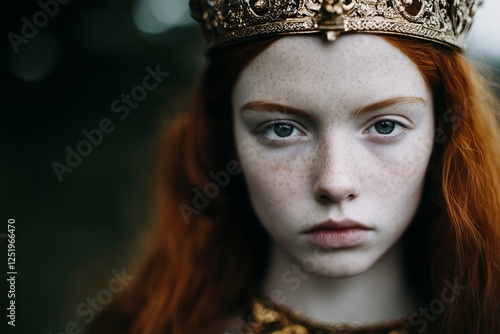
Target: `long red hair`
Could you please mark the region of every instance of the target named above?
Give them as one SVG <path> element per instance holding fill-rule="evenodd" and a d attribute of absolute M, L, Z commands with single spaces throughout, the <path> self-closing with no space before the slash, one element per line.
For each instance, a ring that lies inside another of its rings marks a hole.
<path fill-rule="evenodd" d="M 109 319 L 118 316 L 126 320 L 122 324 L 126 332 L 148 334 L 171 333 L 204 333 L 209 326 L 239 311 L 245 312 L 249 299 L 258 293 L 268 257 L 270 240 L 260 225 L 252 210 L 242 175 L 232 175 L 227 186 L 204 207 L 196 210 L 193 201 L 196 189 L 202 192 L 211 179 L 209 174 L 226 170 L 228 162 L 236 159 L 232 128 L 231 92 L 241 71 L 280 36 L 252 41 L 226 48 L 221 54 L 212 54 L 186 113 L 180 114 L 161 139 L 155 165 L 157 210 L 155 229 L 150 238 L 145 258 L 128 291 L 117 296 L 106 314 Z M 414 222 L 405 235 L 409 268 L 415 275 L 415 287 L 427 301 L 439 298 L 445 279 L 467 287 L 455 301 L 446 306 L 444 311 L 432 325 L 436 333 L 500 333 L 500 155 L 499 150 L 500 136 L 492 101 L 485 85 L 460 53 L 434 43 L 410 38 L 384 36 L 384 38 L 404 52 L 418 67 L 434 94 L 436 128 L 435 145 L 427 177 L 423 199 Z"/>

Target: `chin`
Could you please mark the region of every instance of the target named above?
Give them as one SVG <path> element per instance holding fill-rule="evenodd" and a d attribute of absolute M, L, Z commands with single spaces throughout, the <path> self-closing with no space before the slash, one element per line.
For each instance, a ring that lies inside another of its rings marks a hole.
<path fill-rule="evenodd" d="M 316 261 L 300 261 L 305 270 L 311 273 L 327 278 L 346 278 L 356 276 L 363 273 L 369 269 L 377 261 L 370 258 L 359 258 L 359 255 L 355 256 L 327 256 L 327 258 L 319 259 L 316 257 Z"/>
<path fill-rule="evenodd" d="M 334 266 L 327 266 L 319 268 L 314 273 L 318 275 L 323 277 L 334 278 L 346 278 L 356 276 L 366 271 L 370 266 L 360 266 L 352 265 L 346 268 L 333 265 Z"/>

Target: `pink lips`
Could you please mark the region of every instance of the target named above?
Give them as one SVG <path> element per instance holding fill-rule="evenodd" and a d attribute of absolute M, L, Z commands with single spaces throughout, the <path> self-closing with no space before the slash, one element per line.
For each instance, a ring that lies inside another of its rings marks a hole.
<path fill-rule="evenodd" d="M 364 225 L 349 219 L 345 219 L 338 222 L 330 220 L 317 225 L 312 228 L 307 230 L 304 232 L 308 237 L 311 242 L 325 248 L 334 248 L 336 249 L 352 247 L 360 243 L 372 229 L 371 229 Z"/>

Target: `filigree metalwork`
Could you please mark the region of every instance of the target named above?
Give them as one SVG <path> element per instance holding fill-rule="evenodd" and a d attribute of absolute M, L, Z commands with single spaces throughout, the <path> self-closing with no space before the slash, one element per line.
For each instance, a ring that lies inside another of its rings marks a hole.
<path fill-rule="evenodd" d="M 482 0 L 190 0 L 191 14 L 202 26 L 210 48 L 215 48 L 236 41 L 265 35 L 324 32 L 329 40 L 333 40 L 339 33 L 358 31 L 362 32 L 391 33 L 416 37 L 438 42 L 459 49 L 463 49 L 465 37 L 471 26 L 473 17 Z"/>

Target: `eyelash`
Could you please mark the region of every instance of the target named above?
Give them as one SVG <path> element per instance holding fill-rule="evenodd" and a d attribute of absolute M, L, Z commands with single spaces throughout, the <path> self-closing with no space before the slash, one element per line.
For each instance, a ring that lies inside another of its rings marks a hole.
<path fill-rule="evenodd" d="M 298 126 L 293 122 L 285 120 L 274 120 L 259 126 L 256 130 L 256 134 L 258 139 L 270 145 L 274 146 L 278 146 L 285 145 L 297 139 L 292 138 L 297 136 L 282 137 L 282 139 L 272 139 L 266 136 L 266 132 L 272 130 L 274 126 L 279 125 L 287 125 L 293 127 L 293 131 L 298 130 L 301 134 L 301 136 L 306 136 L 305 131 L 301 130 L 299 126 Z M 378 118 L 368 127 L 364 131 L 363 129 L 363 134 L 370 134 L 369 129 L 373 128 L 377 124 L 384 122 L 390 122 L 395 124 L 395 128 L 399 127 L 401 128 L 396 135 L 373 134 L 369 136 L 375 141 L 382 142 L 394 142 L 400 140 L 403 136 L 407 134 L 408 128 L 402 122 L 395 120 L 391 118 Z"/>
<path fill-rule="evenodd" d="M 371 125 L 363 131 L 363 134 L 369 134 L 368 130 L 372 128 L 377 124 L 386 121 L 384 122 L 389 122 L 394 123 L 396 128 L 399 127 L 401 128 L 396 134 L 392 135 L 388 135 L 378 134 L 372 135 L 373 139 L 376 141 L 388 142 L 392 142 L 400 140 L 401 138 L 402 137 L 406 135 L 408 131 L 408 127 L 406 126 L 401 122 L 391 118 L 377 118 L 377 119 L 373 121 Z"/>
<path fill-rule="evenodd" d="M 301 133 L 301 136 L 305 136 L 305 131 L 301 130 L 297 124 L 291 121 L 283 120 L 273 120 L 275 121 L 268 122 L 262 125 L 257 128 L 256 133 L 258 139 L 269 145 L 274 146 L 286 145 L 292 141 L 294 141 L 296 136 L 282 137 L 282 139 L 272 139 L 266 136 L 266 132 L 272 130 L 274 126 L 279 125 L 287 125 L 292 127 L 294 132 L 296 130 Z"/>

